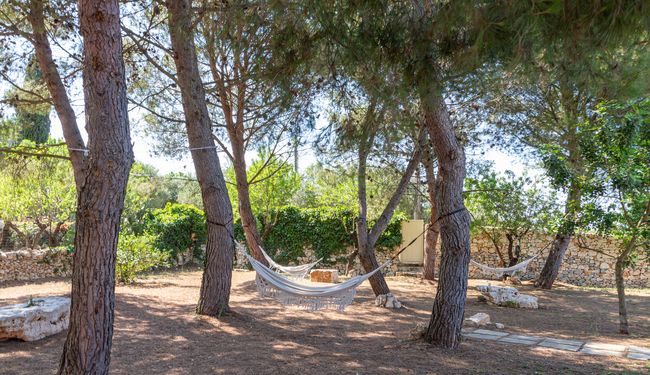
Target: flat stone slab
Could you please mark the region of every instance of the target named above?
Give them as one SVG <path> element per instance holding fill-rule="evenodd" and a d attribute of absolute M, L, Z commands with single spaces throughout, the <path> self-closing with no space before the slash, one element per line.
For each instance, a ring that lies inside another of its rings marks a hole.
<path fill-rule="evenodd" d="M 532 345 L 536 344 L 544 339 L 545 338 L 533 336 L 517 335 L 508 335 L 498 340 L 498 341 L 503 342 L 518 344 L 527 345 Z"/>
<path fill-rule="evenodd" d="M 463 335 L 466 337 L 477 339 L 490 340 L 495 341 L 499 339 L 500 337 L 501 336 L 492 335 L 480 334 L 476 333 L 472 332 L 474 333 L 470 333 Z"/>
<path fill-rule="evenodd" d="M 627 358 L 632 359 L 648 361 L 650 361 L 650 354 L 646 354 L 638 352 L 629 352 L 627 356 Z"/>
<path fill-rule="evenodd" d="M 475 334 L 488 335 L 494 336 L 501 337 L 509 335 L 509 333 L 505 332 L 495 331 L 482 329 L 478 329 L 472 332 Z"/>
<path fill-rule="evenodd" d="M 584 343 L 583 341 L 547 338 L 541 342 L 537 344 L 538 346 L 561 350 L 572 351 L 577 352 Z"/>
<path fill-rule="evenodd" d="M 626 346 L 622 345 L 613 344 L 598 342 L 587 342 L 584 346 L 583 348 L 589 349 L 602 350 L 619 352 L 623 352 L 626 350 Z"/>
<path fill-rule="evenodd" d="M 623 357 L 625 352 L 621 351 L 616 351 L 601 349 L 587 348 L 583 347 L 579 352 L 585 354 L 593 355 L 608 356 Z"/>
<path fill-rule="evenodd" d="M 0 308 L 0 340 L 15 338 L 27 341 L 34 341 L 60 332 L 68 328 L 70 311 L 70 298 L 64 297 L 46 297 L 44 298 L 36 298 L 27 303 L 23 303 L 6 306 Z"/>
<path fill-rule="evenodd" d="M 628 350 L 631 352 L 645 354 L 650 356 L 650 348 L 639 347 L 635 346 L 629 346 Z"/>

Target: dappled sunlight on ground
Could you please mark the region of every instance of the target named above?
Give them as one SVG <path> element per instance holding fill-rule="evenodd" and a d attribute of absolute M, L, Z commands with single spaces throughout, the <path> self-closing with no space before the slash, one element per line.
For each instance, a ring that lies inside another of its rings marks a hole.
<path fill-rule="evenodd" d="M 546 373 L 597 373 L 615 371 L 647 372 L 649 363 L 618 358 L 614 362 L 605 357 L 595 357 L 560 351 L 491 342 L 465 341 L 457 352 L 436 348 L 421 342 L 407 340 L 409 330 L 417 323 L 428 321 L 436 284 L 409 278 L 389 278 L 389 286 L 407 308 L 393 311 L 374 306 L 374 298 L 367 283 L 360 287 L 355 301 L 345 313 L 330 311 L 310 312 L 284 308 L 275 301 L 261 298 L 256 294 L 253 272 L 233 272 L 232 314 L 219 319 L 194 315 L 194 306 L 198 298 L 201 276 L 200 271 L 192 270 L 151 275 L 134 286 L 117 286 L 116 316 L 111 374 L 339 374 Z M 486 311 L 494 322 L 504 323 L 509 332 L 533 335 L 621 342 L 631 345 L 648 346 L 650 342 L 650 293 L 644 290 L 629 291 L 632 337 L 618 336 L 616 295 L 607 290 L 590 290 L 561 285 L 550 291 L 537 290 L 526 284 L 520 291 L 540 297 L 541 310 L 522 310 L 491 306 L 476 301 L 477 292 L 469 291 L 466 315 Z M 0 342 L 0 374 L 53 374 L 56 370 L 65 333 L 31 343 L 15 341 Z M 15 283 L 0 289 L 2 304 L 21 302 L 30 296 L 63 295 L 69 293 L 69 282 L 53 279 L 34 283 Z M 470 287 L 487 282 L 470 279 Z"/>

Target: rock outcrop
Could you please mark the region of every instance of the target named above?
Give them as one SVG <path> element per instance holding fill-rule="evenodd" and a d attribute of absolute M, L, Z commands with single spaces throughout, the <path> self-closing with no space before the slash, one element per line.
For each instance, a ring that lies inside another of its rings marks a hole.
<path fill-rule="evenodd" d="M 29 302 L 0 307 L 0 340 L 14 338 L 26 341 L 33 341 L 41 339 L 48 336 L 56 334 L 67 329 L 69 324 L 70 306 L 70 298 L 64 297 L 47 297 L 32 299 Z"/>
<path fill-rule="evenodd" d="M 520 308 L 526 308 L 537 309 L 538 305 L 537 298 L 533 296 L 520 294 L 516 288 L 512 287 L 500 287 L 488 285 L 478 285 L 476 288 L 488 302 L 500 306 Z"/>

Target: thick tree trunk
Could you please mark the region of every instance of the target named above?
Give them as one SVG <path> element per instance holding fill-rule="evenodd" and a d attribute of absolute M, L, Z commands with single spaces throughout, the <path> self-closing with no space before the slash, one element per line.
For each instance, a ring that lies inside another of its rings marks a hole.
<path fill-rule="evenodd" d="M 556 235 L 548 256 L 538 278 L 535 283 L 535 286 L 545 289 L 551 289 L 558 275 L 564 257 L 573 236 L 575 228 L 575 217 L 580 205 L 581 196 L 581 192 L 575 181 L 571 186 L 569 192 L 565 206 L 565 217 L 564 222 Z"/>
<path fill-rule="evenodd" d="M 234 129 L 229 128 L 228 134 L 231 142 L 233 161 L 238 197 L 238 207 L 243 228 L 247 243 L 255 258 L 262 263 L 268 266 L 268 262 L 261 252 L 262 241 L 258 231 L 250 199 L 249 185 L 246 167 L 243 134 L 242 135 L 243 124 L 241 124 Z"/>
<path fill-rule="evenodd" d="M 117 0 L 101 1 L 81 0 L 79 4 L 80 29 L 84 40 L 84 62 L 83 73 L 86 125 L 89 141 L 89 155 L 87 161 L 87 173 L 78 195 L 74 261 L 72 281 L 70 323 L 58 374 L 108 374 L 114 317 L 115 260 L 120 221 L 129 174 L 133 158 L 129 132 L 128 112 L 120 24 L 119 4 Z"/>
<path fill-rule="evenodd" d="M 441 253 L 438 289 L 434 301 L 431 319 L 425 337 L 428 342 L 448 348 L 457 348 L 460 342 L 467 287 L 468 269 L 470 257 L 470 241 L 469 232 L 470 216 L 465 208 L 462 195 L 465 172 L 465 157 L 463 148 L 457 139 L 443 98 L 430 84 L 426 84 L 420 95 L 422 109 L 430 134 L 439 166 L 438 177 L 437 207 L 439 212 L 438 221 L 440 225 Z"/>
<path fill-rule="evenodd" d="M 211 122 L 206 104 L 204 88 L 199 73 L 192 27 L 192 17 L 191 0 L 169 0 L 166 4 L 170 14 L 169 19 L 170 35 L 182 98 L 189 143 L 202 195 L 207 223 L 208 237 L 206 247 L 206 258 L 199 300 L 196 310 L 198 314 L 219 316 L 229 311 L 229 301 L 234 250 L 234 242 L 232 220 L 232 211 L 216 148 L 212 137 Z"/>
<path fill-rule="evenodd" d="M 440 229 L 438 221 L 438 213 L 436 201 L 436 178 L 433 163 L 433 156 L 428 145 L 424 150 L 423 164 L 424 164 L 427 182 L 428 195 L 431 207 L 431 218 L 426 230 L 423 274 L 423 278 L 427 280 L 435 280 L 436 261 L 436 250 Z"/>

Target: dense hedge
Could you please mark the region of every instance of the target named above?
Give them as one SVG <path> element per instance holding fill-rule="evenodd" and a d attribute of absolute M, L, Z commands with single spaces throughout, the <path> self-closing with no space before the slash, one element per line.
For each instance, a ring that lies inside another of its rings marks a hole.
<path fill-rule="evenodd" d="M 165 207 L 161 209 L 155 209 L 146 219 L 149 233 L 154 236 L 153 246 L 160 251 L 168 253 L 174 258 L 179 253 L 192 248 L 195 256 L 199 256 L 199 249 L 201 245 L 205 244 L 207 237 L 207 231 L 205 217 L 202 210 L 190 204 L 167 203 Z"/>
<path fill-rule="evenodd" d="M 304 209 L 291 206 L 287 206 L 276 210 L 267 215 L 258 217 L 258 229 L 262 235 L 265 250 L 281 263 L 295 262 L 299 257 L 304 256 L 304 249 L 313 249 L 316 257 L 323 257 L 326 263 L 332 263 L 338 261 L 343 261 L 348 249 L 356 246 L 356 213 L 352 210 L 323 207 L 312 209 Z M 384 251 L 391 250 L 400 245 L 402 239 L 400 222 L 406 219 L 405 215 L 396 213 L 384 234 L 379 239 L 377 245 L 377 251 Z M 240 223 L 235 223 L 235 235 L 238 240 L 245 244 L 243 229 Z"/>

